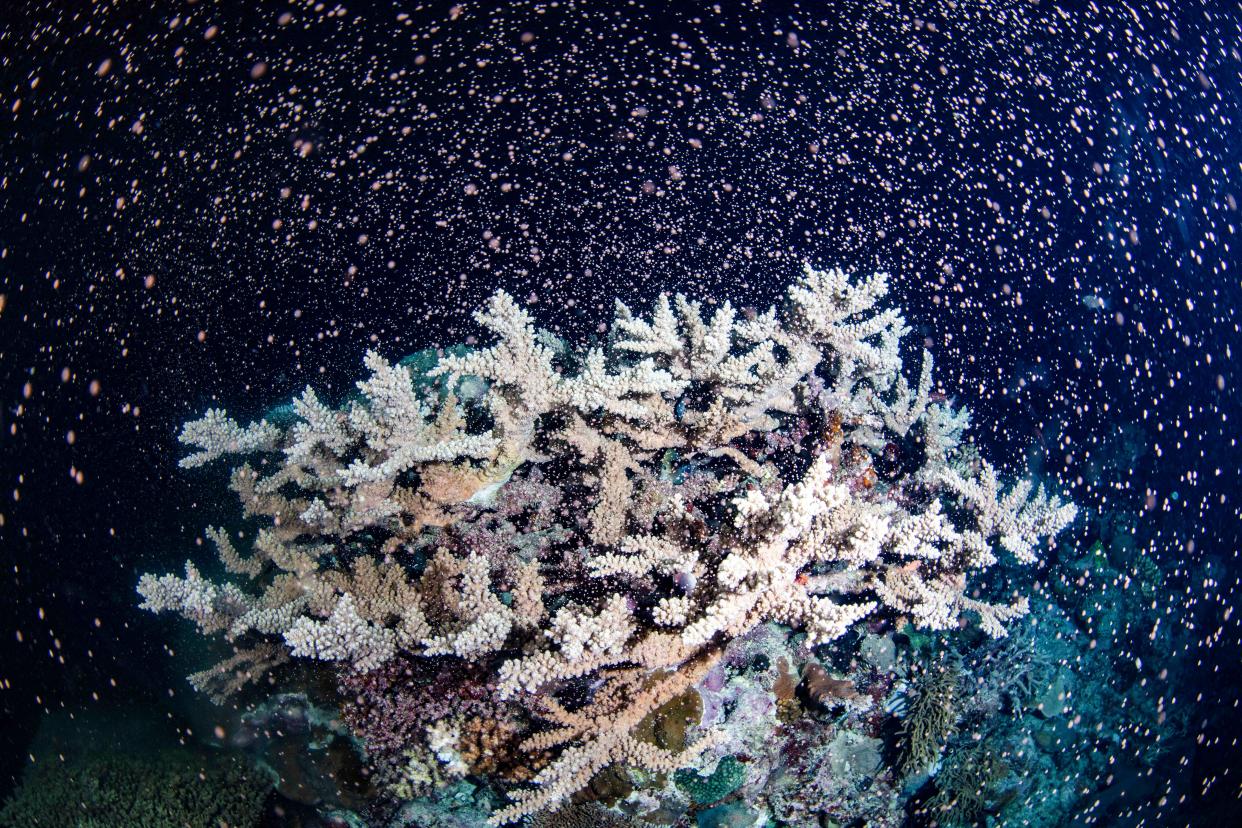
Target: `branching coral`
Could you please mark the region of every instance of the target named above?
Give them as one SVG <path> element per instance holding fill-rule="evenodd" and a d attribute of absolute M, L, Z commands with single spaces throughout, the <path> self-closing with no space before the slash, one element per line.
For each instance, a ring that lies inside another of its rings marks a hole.
<path fill-rule="evenodd" d="M 1004 493 L 990 464 L 974 475 L 961 459 L 968 414 L 934 401 L 930 355 L 913 385 L 902 374 L 903 317 L 884 303 L 888 280 L 808 268 L 779 309 L 742 319 L 727 301 L 712 309 L 682 296 L 660 297 L 646 320 L 621 303 L 605 346 L 579 350 L 551 346 L 530 315 L 502 290 L 475 317 L 496 339 L 481 349 L 453 348 L 420 375 L 369 351 L 359 397 L 337 410 L 307 389 L 293 405 L 298 421 L 285 430 L 264 422 L 242 427 L 217 409 L 182 429 L 182 441 L 197 450 L 182 465 L 196 466 L 226 455 L 266 454 L 266 477 L 244 464 L 232 476 L 247 515 L 267 522 L 244 557 L 223 532 L 212 530 L 223 565 L 243 582 L 214 584 L 187 562 L 185 577 L 145 575 L 139 585 L 146 609 L 174 611 L 239 643 L 280 645 L 293 657 L 331 662 L 358 676 L 404 660 L 455 659 L 488 676 L 503 718 L 527 728 L 518 749 L 542 757 L 531 787 L 517 789 L 492 821 L 500 824 L 561 803 L 603 769 L 620 762 L 668 772 L 688 763 L 714 736 L 673 754 L 634 735 L 648 713 L 696 684 L 729 641 L 771 621 L 804 631 L 811 646 L 833 641 L 873 612 L 899 613 L 921 626 L 943 629 L 974 613 L 991 636 L 1005 635 L 1004 622 L 1027 611 L 1025 598 L 997 605 L 967 592 L 968 576 L 996 564 L 995 544 L 1024 564 L 1035 560 L 1038 546 L 1074 519 L 1074 508 L 1023 480 Z M 464 760 L 466 732 L 447 723 L 404 731 L 402 756 L 419 763 L 418 778 L 480 770 Z M 920 467 L 878 475 L 872 463 L 887 441 L 919 435 L 927 449 Z"/>
<path fill-rule="evenodd" d="M 959 751 L 946 765 L 937 776 L 937 793 L 928 803 L 937 821 L 947 826 L 972 826 L 978 824 L 989 799 L 994 795 L 998 784 L 1008 774 L 1009 769 L 999 755 L 986 745 L 976 745 Z"/>
<path fill-rule="evenodd" d="M 928 770 L 939 757 L 945 742 L 954 729 L 957 721 L 959 700 L 958 685 L 960 678 L 958 661 L 950 658 L 924 665 L 914 682 L 902 729 L 902 749 L 899 766 L 903 774 L 919 773 Z"/>

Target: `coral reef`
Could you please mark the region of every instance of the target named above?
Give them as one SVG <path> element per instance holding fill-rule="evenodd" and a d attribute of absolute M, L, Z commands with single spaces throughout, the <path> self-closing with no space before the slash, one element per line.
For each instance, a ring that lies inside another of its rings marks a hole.
<path fill-rule="evenodd" d="M 183 575 L 143 575 L 138 586 L 145 609 L 175 612 L 236 644 L 238 655 L 196 681 L 220 697 L 289 659 L 331 665 L 354 698 L 345 710 L 393 793 L 407 797 L 469 776 L 503 784 L 510 801 L 490 816 L 497 825 L 559 806 L 608 768 L 631 765 L 657 781 L 689 767 L 719 775 L 726 735 L 706 712 L 692 739 L 659 742 L 648 734 L 651 713 L 717 680 L 732 645 L 778 626 L 799 632 L 802 653 L 837 640 L 866 620 L 904 621 L 922 630 L 952 630 L 969 616 L 992 638 L 1029 609 L 1026 597 L 971 586 L 971 576 L 995 566 L 1002 551 L 1018 565 L 1035 563 L 1040 547 L 1073 520 L 1077 511 L 1028 479 L 1006 487 L 965 438 L 970 416 L 934 392 L 931 356 L 924 351 L 914 385 L 903 374 L 904 319 L 895 307 L 884 307 L 888 279 L 806 268 L 780 308 L 741 318 L 730 304 L 661 296 L 645 319 L 620 302 L 604 344 L 576 350 L 535 327 L 534 319 L 502 290 L 474 317 L 495 343 L 394 364 L 371 350 L 357 397 L 333 408 L 308 388 L 293 402 L 293 422 L 239 425 L 217 408 L 185 426 L 179 438 L 195 451 L 181 462 L 189 469 L 223 457 L 246 457 L 231 476 L 246 515 L 260 524 L 245 556 L 220 529 L 209 532 L 229 580 L 211 581 L 187 560 Z M 859 717 L 873 706 L 872 684 L 837 678 L 816 663 L 802 672 L 804 697 Z M 747 685 L 768 700 L 751 729 L 777 726 L 769 659 L 763 682 Z M 874 746 L 845 736 L 828 752 L 860 761 Z M 897 443 L 914 447 L 900 463 L 883 459 Z M 485 731 L 464 722 L 485 712 L 495 724 Z M 929 760 L 924 737 L 908 766 Z"/>
<path fill-rule="evenodd" d="M 940 823 L 950 825 L 975 825 L 980 818 L 997 783 L 1007 775 L 1008 769 L 1002 759 L 984 745 L 960 751 L 941 771 L 937 780 L 938 791 L 928 804 L 938 814 Z"/>
<path fill-rule="evenodd" d="M 285 805 L 294 803 L 321 810 L 346 810 L 364 806 L 372 794 L 356 749 L 355 738 L 332 709 L 313 704 L 305 693 L 276 693 L 245 711 L 228 739 L 227 746 L 247 757 L 251 764 L 267 773 Z"/>
<path fill-rule="evenodd" d="M 960 666 L 953 660 L 948 659 L 924 665 L 911 685 L 902 728 L 902 750 L 899 767 L 902 773 L 911 774 L 928 770 L 938 759 L 943 745 L 954 729 L 958 715 L 958 685 L 961 679 Z"/>
<path fill-rule="evenodd" d="M 708 777 L 701 776 L 689 769 L 680 769 L 674 776 L 676 784 L 686 792 L 694 803 L 701 805 L 709 805 L 722 799 L 736 790 L 745 779 L 745 768 L 734 756 L 727 756 L 719 761 L 715 770 Z"/>
<path fill-rule="evenodd" d="M 218 757 L 191 755 L 181 751 L 164 751 L 146 755 L 98 753 L 64 763 L 51 762 L 32 765 L 15 794 L 0 809 L 0 825 L 9 828 L 79 828 L 83 826 L 114 828 L 139 825 L 154 828 L 216 828 L 223 825 L 239 828 L 258 826 L 271 785 L 266 775 L 236 761 Z"/>
<path fill-rule="evenodd" d="M 604 808 L 590 804 L 572 805 L 538 816 L 530 822 L 531 828 L 638 828 L 638 824 L 628 819 L 616 815 Z"/>

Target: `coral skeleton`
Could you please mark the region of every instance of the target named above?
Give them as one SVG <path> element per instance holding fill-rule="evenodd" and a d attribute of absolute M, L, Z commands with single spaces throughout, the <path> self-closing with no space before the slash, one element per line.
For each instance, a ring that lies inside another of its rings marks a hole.
<path fill-rule="evenodd" d="M 861 278 L 808 266 L 779 308 L 744 318 L 732 306 L 661 295 L 646 319 L 619 301 L 604 345 L 576 350 L 545 333 L 512 297 L 499 290 L 474 318 L 495 338 L 487 347 L 447 349 L 421 372 L 369 350 L 355 399 L 334 408 L 308 388 L 292 403 L 296 421 L 284 428 L 264 420 L 242 427 L 217 408 L 183 427 L 187 469 L 231 455 L 244 461 L 231 476 L 246 515 L 261 525 L 244 557 L 223 530 L 208 530 L 230 581 L 213 583 L 188 561 L 183 575 L 143 575 L 138 588 L 147 610 L 175 612 L 237 643 L 239 654 L 217 672 L 302 658 L 354 676 L 377 675 L 395 660 L 452 659 L 483 676 L 488 703 L 527 731 L 512 743 L 538 768 L 491 819 L 497 825 L 556 808 L 612 764 L 665 772 L 691 766 L 717 736 L 708 729 L 683 750 L 671 751 L 638 738 L 637 727 L 650 713 L 704 679 L 729 643 L 767 624 L 802 631 L 810 647 L 832 642 L 876 613 L 905 618 L 920 627 L 945 630 L 974 615 L 989 636 L 1005 636 L 1005 622 L 1028 611 L 1025 596 L 994 603 L 970 586 L 970 576 L 997 565 L 1003 553 L 1020 565 L 1036 562 L 1040 548 L 1075 518 L 1075 508 L 1026 479 L 1005 490 L 992 464 L 977 462 L 968 439 L 969 413 L 936 399 L 930 354 L 922 353 L 917 382 L 903 375 L 904 318 L 887 301 L 887 276 Z M 426 779 L 465 775 L 460 725 L 448 719 L 410 730 L 397 758 L 435 769 Z M 923 447 L 915 462 L 883 474 L 874 463 L 887 446 L 914 439 Z M 236 691 L 241 678 L 213 686 Z"/>

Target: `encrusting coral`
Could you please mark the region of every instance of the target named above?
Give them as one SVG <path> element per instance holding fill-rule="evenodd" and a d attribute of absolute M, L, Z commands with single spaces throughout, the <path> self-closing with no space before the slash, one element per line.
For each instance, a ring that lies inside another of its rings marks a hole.
<path fill-rule="evenodd" d="M 293 404 L 297 422 L 284 429 L 263 421 L 242 427 L 216 408 L 182 428 L 181 441 L 196 450 L 181 463 L 188 469 L 225 456 L 252 455 L 232 476 L 247 515 L 267 521 L 244 558 L 220 530 L 211 533 L 226 569 L 241 580 L 214 584 L 187 561 L 185 575 L 143 576 L 138 587 L 147 609 L 174 611 L 242 645 L 279 644 L 291 657 L 329 662 L 363 675 L 402 659 L 455 658 L 490 675 L 487 704 L 528 729 L 517 748 L 542 758 L 530 786 L 517 788 L 491 819 L 499 825 L 562 803 L 601 770 L 621 762 L 667 773 L 692 764 L 714 734 L 673 753 L 633 735 L 647 714 L 694 686 L 713 666 L 728 642 L 770 622 L 805 631 L 810 646 L 832 641 L 875 612 L 903 615 L 917 626 L 945 630 L 972 613 L 992 636 L 1004 636 L 1004 622 L 1027 611 L 1026 598 L 994 604 L 967 592 L 968 575 L 995 565 L 994 546 L 1029 564 L 1041 543 L 1073 521 L 1076 509 L 1023 480 L 1004 492 L 991 465 L 967 462 L 967 412 L 934 400 L 930 356 L 924 352 L 917 385 L 902 375 L 901 340 L 907 329 L 897 309 L 880 307 L 888 291 L 884 274 L 853 281 L 843 271 L 806 268 L 780 308 L 743 318 L 731 306 L 661 296 L 647 319 L 620 302 L 604 346 L 575 351 L 535 328 L 533 318 L 502 290 L 474 318 L 496 338 L 489 347 L 449 349 L 423 374 L 369 351 L 359 396 L 340 409 L 324 404 L 309 387 Z M 462 732 L 448 725 L 411 731 L 401 756 L 442 776 L 469 772 Z M 890 440 L 921 446 L 915 462 L 876 465 Z M 519 493 L 533 486 L 558 493 L 546 509 Z"/>

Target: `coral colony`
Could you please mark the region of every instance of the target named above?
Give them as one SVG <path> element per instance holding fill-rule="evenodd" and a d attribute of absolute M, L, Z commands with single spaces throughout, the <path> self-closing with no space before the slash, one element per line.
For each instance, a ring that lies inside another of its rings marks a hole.
<path fill-rule="evenodd" d="M 339 673 L 343 715 L 364 745 L 378 782 L 394 797 L 411 800 L 468 775 L 505 794 L 489 817 L 495 826 L 556 809 L 609 768 L 634 768 L 651 789 L 637 797 L 651 810 L 672 794 L 706 803 L 762 771 L 756 758 L 799 682 L 807 695 L 865 711 L 873 697 L 818 665 L 759 662 L 774 709 L 745 719 L 735 664 L 760 652 L 803 653 L 848 634 L 876 646 L 866 627 L 885 621 L 919 631 L 950 629 L 971 619 L 993 638 L 1029 609 L 1026 597 L 969 581 L 1007 556 L 1021 565 L 1037 562 L 1040 547 L 1072 521 L 1077 509 L 1024 479 L 1006 490 L 965 434 L 970 415 L 934 394 L 930 353 L 904 371 L 900 347 L 907 328 L 898 310 L 885 306 L 887 280 L 807 267 L 780 307 L 743 319 L 727 301 L 711 309 L 684 296 L 660 297 L 646 318 L 619 301 L 610 332 L 597 347 L 573 348 L 545 331 L 501 290 L 474 317 L 494 338 L 488 348 L 455 347 L 392 365 L 374 350 L 365 356 L 370 375 L 341 409 L 326 405 L 309 386 L 293 403 L 293 415 L 242 427 L 219 409 L 185 425 L 179 439 L 195 451 L 180 462 L 188 469 L 228 456 L 250 457 L 231 474 L 246 515 L 263 522 L 243 556 L 224 530 L 209 530 L 231 580 L 213 583 L 187 561 L 184 575 L 143 575 L 138 588 L 147 610 L 176 612 L 234 643 L 236 655 L 190 680 L 220 700 L 296 658 L 331 663 Z M 935 762 L 953 687 L 932 671 L 908 706 L 925 709 L 900 761 L 906 771 Z M 877 740 L 842 730 L 826 773 L 875 764 Z M 680 734 L 653 724 L 653 713 L 683 709 Z"/>

